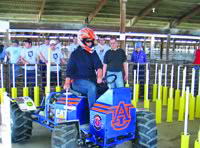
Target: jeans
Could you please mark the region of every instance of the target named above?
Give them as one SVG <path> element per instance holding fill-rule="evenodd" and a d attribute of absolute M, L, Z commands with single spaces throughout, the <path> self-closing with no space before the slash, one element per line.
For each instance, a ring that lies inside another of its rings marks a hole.
<path fill-rule="evenodd" d="M 117 88 L 124 87 L 124 83 L 123 76 L 122 72 L 113 72 L 107 71 L 107 76 L 111 74 L 115 74 L 117 77 L 117 79 L 115 80 L 116 81 L 110 84 L 108 84 L 108 87 L 112 89 L 115 88 Z M 113 77 L 110 77 L 107 79 L 110 83 L 113 79 Z"/>
<path fill-rule="evenodd" d="M 97 92 L 96 84 L 93 82 L 88 80 L 80 79 L 76 79 L 78 80 L 74 80 L 74 82 L 72 84 L 72 88 L 77 91 L 87 95 L 88 99 L 89 107 L 91 109 L 96 100 Z"/>

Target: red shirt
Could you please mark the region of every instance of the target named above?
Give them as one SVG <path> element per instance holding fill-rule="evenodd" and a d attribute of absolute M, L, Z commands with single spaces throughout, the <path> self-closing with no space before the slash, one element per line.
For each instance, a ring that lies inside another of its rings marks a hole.
<path fill-rule="evenodd" d="M 200 64 L 200 48 L 196 50 L 195 57 L 194 64 Z"/>

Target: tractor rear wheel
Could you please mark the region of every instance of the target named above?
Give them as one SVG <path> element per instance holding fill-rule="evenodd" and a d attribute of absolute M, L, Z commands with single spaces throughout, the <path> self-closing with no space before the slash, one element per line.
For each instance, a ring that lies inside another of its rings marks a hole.
<path fill-rule="evenodd" d="M 59 125 L 54 127 L 54 129 L 52 133 L 51 146 L 53 148 L 78 148 L 79 130 L 76 125 L 75 123 L 69 125 L 63 124 Z"/>
<path fill-rule="evenodd" d="M 12 142 L 15 143 L 23 142 L 24 141 L 30 139 L 30 138 L 32 134 L 32 126 L 31 113 L 27 112 L 22 112 L 18 106 L 17 103 L 11 103 L 11 134 Z"/>
<path fill-rule="evenodd" d="M 133 147 L 142 148 L 156 148 L 157 146 L 157 129 L 156 124 L 155 117 L 154 113 L 147 111 L 139 111 L 137 112 L 136 113 L 136 139 L 134 141 Z"/>

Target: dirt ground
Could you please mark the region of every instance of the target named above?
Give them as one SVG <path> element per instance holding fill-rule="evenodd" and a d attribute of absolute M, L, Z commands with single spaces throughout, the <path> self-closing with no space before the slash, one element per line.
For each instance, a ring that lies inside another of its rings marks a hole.
<path fill-rule="evenodd" d="M 158 131 L 158 148 L 180 148 L 180 140 L 181 134 L 184 130 L 184 122 L 178 122 L 177 120 L 178 116 L 178 112 L 176 110 L 174 113 L 174 121 L 171 123 L 167 123 L 166 120 L 166 114 L 167 108 L 163 106 L 162 115 L 162 123 L 157 125 Z M 51 142 L 51 132 L 47 129 L 36 124 L 34 124 L 33 134 L 32 138 L 28 141 L 24 143 L 18 144 L 12 144 L 12 148 L 50 148 Z M 189 126 L 188 128 L 190 136 L 190 148 L 194 148 L 194 142 L 197 137 L 197 133 L 200 125 L 200 119 L 196 119 L 193 121 L 189 121 Z M 119 148 L 127 148 L 131 147 L 131 143 L 125 143 L 119 146 L 117 147 Z M 155 103 L 151 103 L 150 106 L 152 107 L 149 109 L 155 112 Z M 143 104 L 141 103 L 140 102 L 138 106 L 142 108 Z"/>

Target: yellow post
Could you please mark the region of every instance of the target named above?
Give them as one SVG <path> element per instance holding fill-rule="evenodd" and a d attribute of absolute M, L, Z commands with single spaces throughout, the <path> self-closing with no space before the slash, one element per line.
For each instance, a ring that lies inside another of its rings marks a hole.
<path fill-rule="evenodd" d="M 137 101 L 135 101 L 134 99 L 131 101 L 133 106 L 136 108 L 137 108 Z"/>
<path fill-rule="evenodd" d="M 157 97 L 157 93 L 158 85 L 157 84 L 153 84 L 153 102 L 156 102 Z"/>
<path fill-rule="evenodd" d="M 0 103 L 3 103 L 3 93 L 5 92 L 5 88 L 0 88 Z"/>
<path fill-rule="evenodd" d="M 139 84 L 135 84 L 136 90 L 136 100 L 138 103 L 139 97 Z"/>
<path fill-rule="evenodd" d="M 126 88 L 129 88 L 129 84 L 127 82 L 125 85 Z"/>
<path fill-rule="evenodd" d="M 12 99 L 13 98 L 17 98 L 17 89 L 18 88 L 15 87 L 11 88 Z"/>
<path fill-rule="evenodd" d="M 190 135 L 186 135 L 182 134 L 181 137 L 181 148 L 189 148 L 189 141 Z"/>
<path fill-rule="evenodd" d="M 199 129 L 198 134 L 197 138 L 199 139 L 195 140 L 195 144 L 194 148 L 200 148 L 200 130 Z"/>
<path fill-rule="evenodd" d="M 47 94 L 49 89 L 48 90 L 48 86 L 45 86 L 45 96 Z"/>
<path fill-rule="evenodd" d="M 61 87 L 60 86 L 56 86 L 56 92 L 61 92 Z"/>
<path fill-rule="evenodd" d="M 174 98 L 174 88 L 169 88 L 169 94 L 171 94 L 173 95 L 169 98 Z"/>
<path fill-rule="evenodd" d="M 178 121 L 183 121 L 184 117 L 184 110 L 185 100 L 182 96 L 180 99 L 179 106 L 179 108 Z"/>
<path fill-rule="evenodd" d="M 174 102 L 173 98 L 169 98 L 168 101 L 167 115 L 167 122 L 172 122 L 173 120 L 173 102 Z"/>
<path fill-rule="evenodd" d="M 200 118 L 200 97 L 199 94 L 196 98 L 196 109 L 195 116 L 196 118 Z"/>
<path fill-rule="evenodd" d="M 34 89 L 34 102 L 36 106 L 36 107 L 40 106 L 40 99 L 39 90 L 39 86 L 35 86 Z"/>
<path fill-rule="evenodd" d="M 149 110 L 150 106 L 150 103 L 148 99 L 146 100 L 144 100 L 144 108 L 148 110 Z"/>
<path fill-rule="evenodd" d="M 147 99 L 147 84 L 144 84 L 144 100 Z"/>
<path fill-rule="evenodd" d="M 189 100 L 190 98 L 189 103 L 189 120 L 194 120 L 195 104 L 195 97 L 191 95 L 193 94 L 190 94 L 190 96 Z"/>
<path fill-rule="evenodd" d="M 29 91 L 28 87 L 24 87 L 23 90 L 23 95 L 24 97 L 28 97 L 29 95 Z"/>
<path fill-rule="evenodd" d="M 176 89 L 175 94 L 175 110 L 179 110 L 179 106 L 180 98 L 180 90 L 178 89 Z"/>
<path fill-rule="evenodd" d="M 160 99 L 164 98 L 162 97 L 163 91 L 163 86 L 161 84 L 160 89 Z M 159 95 L 159 94 L 158 93 L 158 95 Z"/>
<path fill-rule="evenodd" d="M 158 124 L 162 122 L 162 101 L 159 99 L 157 99 L 156 102 L 156 123 Z"/>
<path fill-rule="evenodd" d="M 167 104 L 168 92 L 168 88 L 169 87 L 165 86 L 163 88 L 163 105 L 166 106 Z"/>
<path fill-rule="evenodd" d="M 199 140 L 195 140 L 195 143 L 194 148 L 200 148 L 200 142 L 197 141 Z"/>

